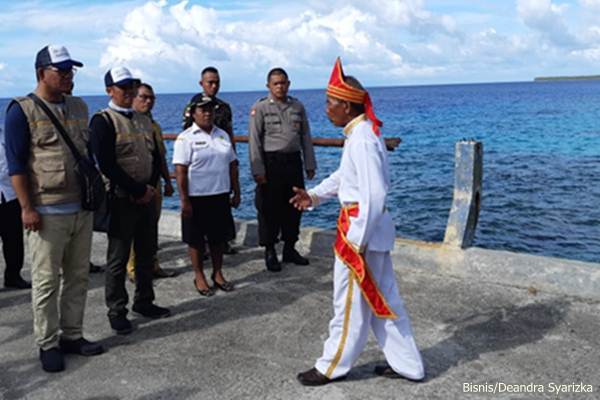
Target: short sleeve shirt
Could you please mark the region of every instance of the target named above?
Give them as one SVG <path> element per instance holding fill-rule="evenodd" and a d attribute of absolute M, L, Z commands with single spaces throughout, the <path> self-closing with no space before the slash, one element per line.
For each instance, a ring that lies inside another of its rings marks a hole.
<path fill-rule="evenodd" d="M 188 196 L 204 196 L 229 193 L 231 187 L 229 173 L 229 164 L 237 159 L 228 135 L 225 131 L 215 126 L 209 134 L 194 124 L 179 134 L 174 145 L 173 164 L 188 166 Z"/>

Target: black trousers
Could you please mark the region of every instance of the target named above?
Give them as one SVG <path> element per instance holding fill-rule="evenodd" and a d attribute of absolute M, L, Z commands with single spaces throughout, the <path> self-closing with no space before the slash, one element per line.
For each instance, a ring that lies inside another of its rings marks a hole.
<path fill-rule="evenodd" d="M 6 202 L 3 196 L 0 200 L 0 235 L 2 242 L 3 253 L 6 266 L 4 273 L 5 282 L 17 279 L 23 266 L 24 254 L 23 233 L 23 229 L 21 217 L 21 209 L 17 199 Z"/>
<path fill-rule="evenodd" d="M 155 300 L 152 282 L 153 258 L 157 250 L 155 237 L 157 227 L 154 200 L 145 205 L 138 205 L 132 202 L 127 198 L 114 198 L 109 206 L 111 214 L 108 235 L 107 267 L 105 274 L 105 297 L 109 318 L 119 317 L 127 315 L 128 294 L 125 287 L 126 267 L 132 242 L 136 256 L 136 286 L 133 304 L 142 305 L 150 304 Z"/>
<path fill-rule="evenodd" d="M 283 241 L 290 244 L 294 244 L 298 240 L 301 212 L 296 209 L 289 203 L 289 199 L 294 195 L 292 188 L 294 186 L 304 188 L 304 181 L 302 160 L 299 152 L 295 153 L 265 153 L 265 161 L 267 184 L 257 185 L 255 195 L 255 205 L 257 210 L 259 241 L 260 246 L 271 246 L 278 242 L 280 234 Z"/>

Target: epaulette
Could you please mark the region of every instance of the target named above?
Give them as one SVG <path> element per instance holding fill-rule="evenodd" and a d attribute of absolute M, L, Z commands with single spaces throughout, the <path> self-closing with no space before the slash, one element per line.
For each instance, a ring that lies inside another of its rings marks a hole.
<path fill-rule="evenodd" d="M 266 96 L 262 98 L 261 97 L 258 101 L 257 99 L 257 103 L 260 102 L 267 100 L 268 100 L 268 96 Z"/>

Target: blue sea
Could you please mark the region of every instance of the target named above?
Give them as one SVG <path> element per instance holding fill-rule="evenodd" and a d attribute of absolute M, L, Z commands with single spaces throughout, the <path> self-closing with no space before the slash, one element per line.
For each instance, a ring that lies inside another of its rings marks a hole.
<path fill-rule="evenodd" d="M 392 183 L 388 206 L 395 218 L 398 237 L 442 242 L 453 192 L 454 143 L 464 138 L 473 138 L 484 143 L 484 166 L 482 208 L 475 240 L 475 246 L 596 262 L 600 261 L 600 81 L 535 82 L 374 88 L 370 90 L 377 114 L 384 123 L 384 137 L 402 137 L 402 143 L 390 156 Z M 341 132 L 330 124 L 324 113 L 324 90 L 292 90 L 290 94 L 300 99 L 306 107 L 314 136 L 341 137 Z M 166 133 L 180 132 L 181 110 L 193 93 L 185 94 L 158 94 L 154 115 Z M 266 92 L 222 92 L 220 96 L 233 107 L 235 134 L 246 135 L 250 106 Z M 236 218 L 254 219 L 253 185 L 249 170 L 247 144 L 238 144 L 243 204 L 234 213 Z M 316 148 L 318 171 L 314 182 L 306 182 L 309 187 L 336 169 L 341 148 Z M 303 216 L 303 225 L 334 228 L 337 205 L 332 203 Z M 92 112 L 106 106 L 105 96 L 83 96 Z M 178 210 L 178 198 L 167 199 L 164 208 Z M 0 108 L 5 109 L 8 99 L 2 99 Z"/>

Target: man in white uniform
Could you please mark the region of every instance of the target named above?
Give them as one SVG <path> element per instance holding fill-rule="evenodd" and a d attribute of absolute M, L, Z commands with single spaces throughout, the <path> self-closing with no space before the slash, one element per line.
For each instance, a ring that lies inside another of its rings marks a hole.
<path fill-rule="evenodd" d="M 423 363 L 412 333 L 410 322 L 397 287 L 390 256 L 395 240 L 394 222 L 385 207 L 389 183 L 388 159 L 384 142 L 379 135 L 379 128 L 382 124 L 375 116 L 369 95 L 355 78 L 343 76 L 341 62 L 338 57 L 327 90 L 327 115 L 335 126 L 343 127 L 346 140 L 339 168 L 316 187 L 307 191 L 294 187 L 296 195 L 289 201 L 300 210 L 318 206 L 324 201 L 337 195 L 342 207 L 338 221 L 338 233 L 334 247 L 336 255 L 334 269 L 334 316 L 329 325 L 329 337 L 325 343 L 323 353 L 316 363 L 315 367 L 297 375 L 300 383 L 307 386 L 317 386 L 344 379 L 365 345 L 371 326 L 388 364 L 375 367 L 376 374 L 392 378 L 403 378 L 415 381 L 423 380 L 425 375 Z"/>

